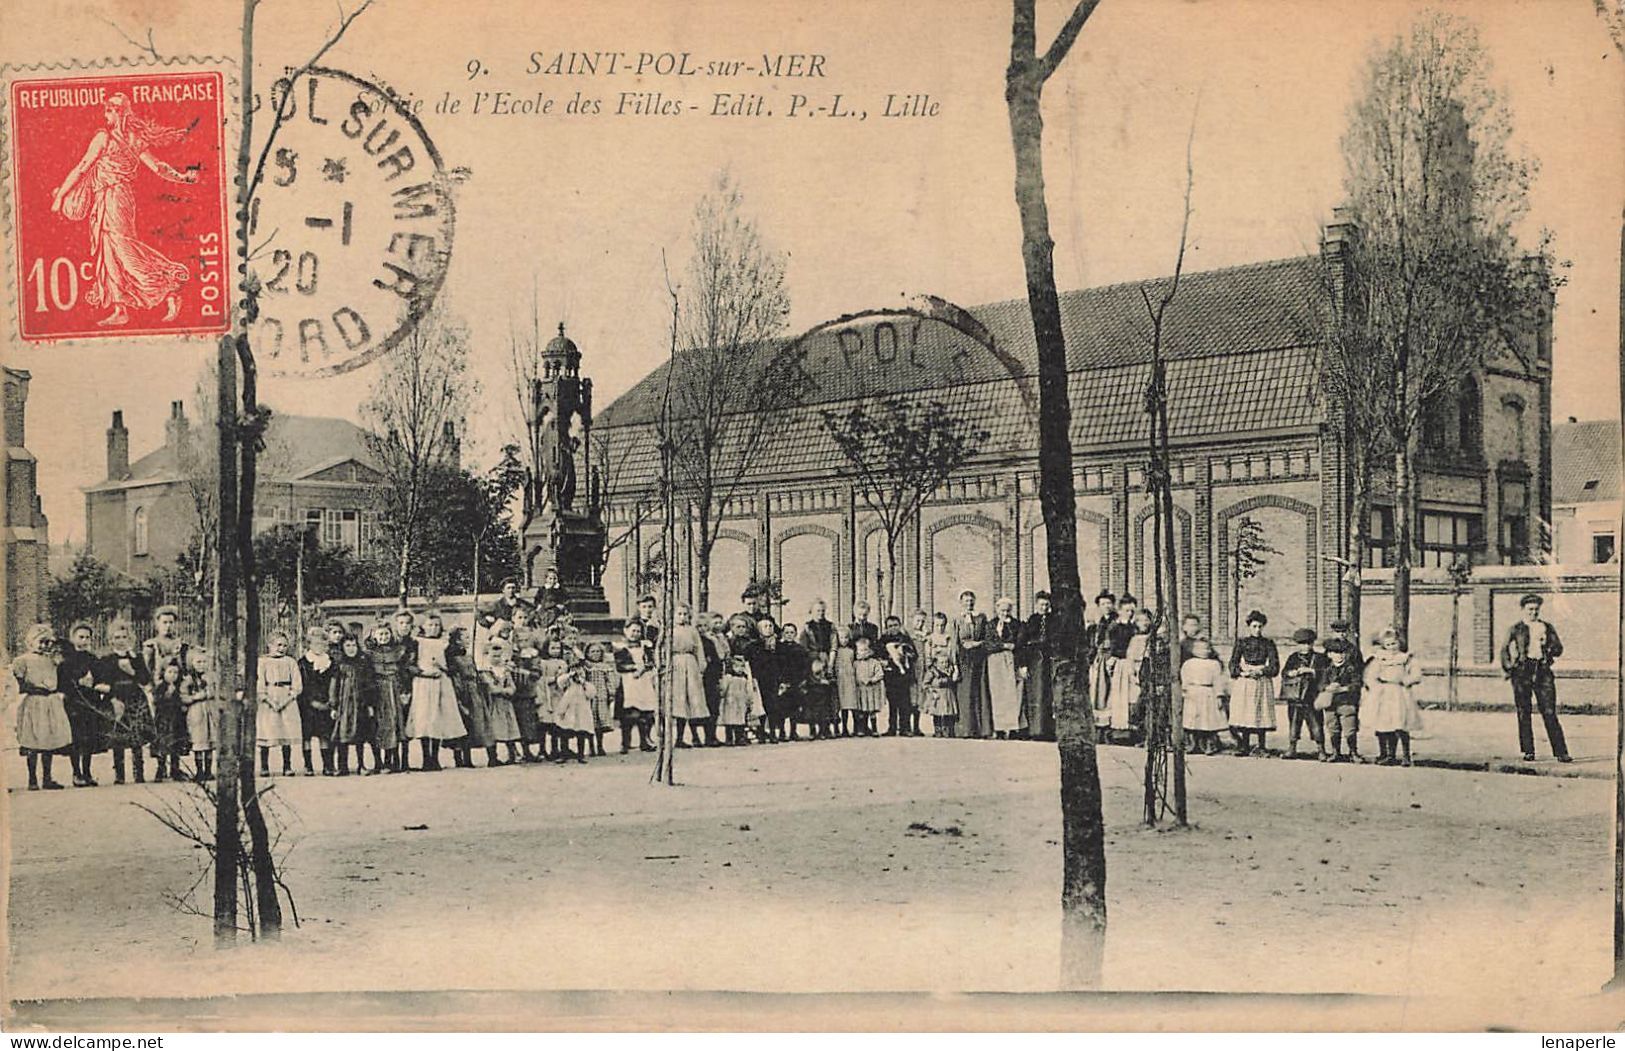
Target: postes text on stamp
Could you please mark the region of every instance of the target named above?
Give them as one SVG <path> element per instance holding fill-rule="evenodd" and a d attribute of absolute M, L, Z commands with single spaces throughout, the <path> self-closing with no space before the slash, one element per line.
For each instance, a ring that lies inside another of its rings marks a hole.
<path fill-rule="evenodd" d="M 230 254 L 225 196 L 230 183 L 223 149 L 225 84 L 218 70 L 198 70 L 12 80 L 6 100 L 18 331 L 24 340 L 205 334 L 225 332 L 231 321 Z"/>

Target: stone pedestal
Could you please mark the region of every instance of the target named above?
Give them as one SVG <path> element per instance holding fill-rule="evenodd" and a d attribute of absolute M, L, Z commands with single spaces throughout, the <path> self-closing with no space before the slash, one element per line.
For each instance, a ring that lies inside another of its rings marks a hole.
<path fill-rule="evenodd" d="M 541 588 L 549 570 L 556 571 L 568 608 L 577 627 L 588 636 L 618 635 L 618 625 L 611 620 L 600 577 L 600 569 L 606 534 L 604 526 L 592 515 L 566 512 L 540 514 L 525 526 L 522 534 L 526 584 L 531 589 Z"/>

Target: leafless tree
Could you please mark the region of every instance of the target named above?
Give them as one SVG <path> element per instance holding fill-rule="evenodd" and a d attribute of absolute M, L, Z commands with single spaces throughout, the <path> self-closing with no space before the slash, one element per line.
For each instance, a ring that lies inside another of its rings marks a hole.
<path fill-rule="evenodd" d="M 469 405 L 478 389 L 478 381 L 468 371 L 468 330 L 437 302 L 408 333 L 394 353 L 384 360 L 361 415 L 368 431 L 366 440 L 385 480 L 386 529 L 395 548 L 398 601 L 404 606 L 410 593 L 422 531 L 431 525 L 426 519 L 429 490 L 463 428 Z"/>
<path fill-rule="evenodd" d="M 589 439 L 589 458 L 599 493 L 626 493 L 637 488 L 635 480 L 642 469 L 642 444 L 624 439 L 616 440 L 601 432 L 593 432 Z M 623 507 L 613 522 L 609 520 L 610 507 L 604 507 L 606 532 L 599 568 L 600 580 L 613 552 L 633 542 L 643 526 L 652 521 L 662 510 L 657 490 L 650 486 L 639 492 L 630 507 Z"/>
<path fill-rule="evenodd" d="M 1039 387 L 1040 498 L 1047 539 L 1047 559 L 1055 612 L 1052 650 L 1063 833 L 1061 984 L 1067 988 L 1097 987 L 1101 981 L 1107 923 L 1105 841 L 1093 720 L 1088 704 L 1083 644 L 1084 613 L 1077 559 L 1076 516 L 1067 361 L 1043 173 L 1042 89 L 1071 49 L 1099 0 L 1079 0 L 1046 50 L 1038 51 L 1034 0 L 1014 0 L 1010 58 L 1006 74 L 1006 99 L 1015 164 L 1014 195 L 1021 221 L 1023 265 L 1036 346 Z"/>
<path fill-rule="evenodd" d="M 1178 295 L 1188 242 L 1194 174 L 1192 154 L 1196 124 L 1194 113 L 1186 147 L 1184 209 L 1173 275 L 1155 291 L 1143 284 L 1140 290 L 1149 323 L 1152 367 L 1145 400 L 1149 421 L 1150 468 L 1147 481 L 1154 508 L 1155 591 L 1159 626 L 1153 630 L 1165 634 L 1168 643 L 1165 651 L 1168 698 L 1166 735 L 1152 732 L 1151 720 L 1147 720 L 1144 823 L 1154 825 L 1166 800 L 1164 776 L 1171 756 L 1175 821 L 1180 827 L 1187 824 L 1180 644 L 1176 631 L 1180 622 L 1179 581 L 1172 490 L 1172 463 L 1169 442 L 1168 392 L 1164 340 L 1167 312 Z M 1151 675 L 1152 701 L 1160 704 L 1155 687 L 1161 675 Z M 1155 657 L 1159 651 L 1154 644 L 1148 651 Z"/>
<path fill-rule="evenodd" d="M 1555 287 L 1546 238 L 1531 257 L 1520 251 L 1512 227 L 1524 215 L 1534 165 L 1512 147 L 1510 111 L 1490 81 L 1489 62 L 1470 21 L 1432 12 L 1370 57 L 1342 144 L 1353 237 L 1342 252 L 1342 293 L 1322 371 L 1327 392 L 1342 407 L 1354 434 L 1372 443 L 1355 456 L 1390 455 L 1394 501 L 1394 624 L 1402 635 L 1409 629 L 1410 570 L 1416 557 L 1417 459 L 1426 415 L 1442 397 L 1452 396 L 1493 349 L 1523 347 Z"/>
<path fill-rule="evenodd" d="M 916 518 L 924 501 L 975 453 L 990 433 L 936 400 L 921 405 L 902 397 L 885 399 L 877 405 L 856 404 L 844 411 L 827 410 L 822 413 L 824 425 L 856 478 L 859 497 L 879 521 L 886 542 L 887 584 L 884 613 L 890 615 L 897 607 L 897 544 Z"/>
<path fill-rule="evenodd" d="M 711 557 L 727 507 L 753 469 L 769 435 L 783 424 L 783 413 L 803 400 L 811 382 L 804 368 L 805 346 L 788 348 L 778 342 L 790 308 L 785 283 L 786 257 L 766 244 L 755 220 L 746 213 L 741 192 L 729 173 L 722 172 L 694 210 L 691 255 L 680 293 L 677 351 L 671 364 L 670 412 L 663 416 L 661 440 L 672 446 L 673 480 L 694 508 L 698 607 L 708 608 Z"/>

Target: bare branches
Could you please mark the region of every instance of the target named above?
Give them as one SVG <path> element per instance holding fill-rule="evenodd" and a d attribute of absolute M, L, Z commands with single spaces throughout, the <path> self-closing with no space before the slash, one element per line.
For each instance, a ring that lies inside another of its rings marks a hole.
<path fill-rule="evenodd" d="M 1066 57 L 1083 27 L 1098 5 L 1098 0 L 1080 0 L 1039 62 L 1039 77 L 1046 82 Z"/>
<path fill-rule="evenodd" d="M 143 43 L 134 38 L 120 26 L 108 18 L 102 17 L 102 21 L 117 32 L 129 44 L 151 57 L 156 61 L 162 61 L 164 56 L 160 54 L 155 45 L 154 32 L 150 26 L 147 30 L 146 42 Z"/>
<path fill-rule="evenodd" d="M 430 309 L 380 371 L 361 413 L 368 430 L 366 441 L 386 480 L 385 517 L 397 556 L 397 596 L 404 602 L 411 583 L 415 556 L 426 524 L 424 510 L 437 471 L 447 464 L 451 446 L 462 429 L 470 403 L 480 385 L 468 370 L 468 334 L 465 326 L 449 319 L 439 303 Z"/>
<path fill-rule="evenodd" d="M 673 356 L 667 370 L 659 430 L 662 447 L 671 449 L 673 481 L 690 492 L 698 519 L 697 541 L 701 602 L 708 597 L 709 556 L 728 506 L 755 465 L 760 452 L 783 411 L 800 403 L 811 385 L 803 347 L 778 342 L 790 308 L 785 283 L 786 256 L 767 246 L 754 220 L 744 212 L 742 194 L 727 172 L 722 172 L 696 207 L 693 226 L 693 249 L 681 293 L 667 276 L 667 288 L 673 302 Z"/>
<path fill-rule="evenodd" d="M 352 24 L 372 5 L 373 0 L 363 0 L 359 7 L 346 16 L 341 3 L 338 8 L 339 21 L 338 26 L 308 60 L 282 80 L 286 86 L 277 102 L 270 131 L 254 165 L 253 173 L 248 183 L 245 197 L 251 200 L 263 178 L 264 168 L 280 129 L 292 112 L 292 95 L 295 84 L 310 72 L 343 37 Z"/>

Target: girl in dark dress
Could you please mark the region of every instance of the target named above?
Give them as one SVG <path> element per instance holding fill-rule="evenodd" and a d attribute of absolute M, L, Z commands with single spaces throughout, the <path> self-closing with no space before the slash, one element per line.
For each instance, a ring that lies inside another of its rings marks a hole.
<path fill-rule="evenodd" d="M 758 739 L 763 742 L 777 743 L 778 738 L 771 730 L 773 714 L 779 693 L 782 676 L 776 624 L 771 618 L 763 617 L 757 621 L 758 635 L 746 648 L 745 654 L 763 701 L 764 711 L 758 722 Z"/>
<path fill-rule="evenodd" d="M 70 757 L 74 787 L 91 787 L 97 784 L 91 773 L 92 756 L 109 750 L 109 730 L 113 722 L 113 708 L 110 696 L 96 691 L 94 669 L 96 658 L 92 650 L 93 628 L 81 621 L 70 628 L 68 645 L 62 648 L 62 658 L 58 673 L 72 735 Z"/>
<path fill-rule="evenodd" d="M 812 661 L 809 652 L 799 643 L 799 631 L 794 623 L 786 623 L 781 630 L 779 646 L 781 676 L 778 712 L 774 719 L 776 735 L 781 739 L 798 740 L 797 721 L 807 721 L 807 686 L 812 676 Z M 809 725 L 809 736 L 814 732 Z"/>
<path fill-rule="evenodd" d="M 455 766 L 464 768 L 472 767 L 472 750 L 479 747 L 485 750 L 488 767 L 503 765 L 498 759 L 489 716 L 489 704 L 472 655 L 468 650 L 467 630 L 457 626 L 449 634 L 445 657 L 457 702 L 467 730 L 466 736 L 452 744 Z"/>
<path fill-rule="evenodd" d="M 154 731 L 152 750 L 157 766 L 155 781 L 163 782 L 170 773 L 177 780 L 181 779 L 180 762 L 190 745 L 185 721 L 186 701 L 184 689 L 185 670 L 177 659 L 170 659 L 157 669 L 153 691 Z"/>
<path fill-rule="evenodd" d="M 367 647 L 370 677 L 368 694 L 373 715 L 372 728 L 375 756 L 384 772 L 406 772 L 406 740 L 404 736 L 404 714 L 406 692 L 402 687 L 403 646 L 389 625 L 381 622 L 374 629 Z"/>
<path fill-rule="evenodd" d="M 348 761 L 350 749 L 354 747 L 357 773 L 378 773 L 381 769 L 380 757 L 372 732 L 369 701 L 371 672 L 361 654 L 359 640 L 347 636 L 341 641 L 340 652 L 329 678 L 329 709 L 333 719 L 332 740 L 336 752 L 338 776 L 347 776 L 350 772 Z M 363 744 L 374 741 L 374 762 L 371 771 L 366 768 L 363 757 Z"/>
<path fill-rule="evenodd" d="M 154 720 L 146 690 L 151 683 L 150 672 L 135 649 L 133 635 L 127 622 L 117 621 L 109 629 L 110 651 L 96 661 L 93 667 L 95 691 L 111 698 L 115 718 L 110 735 L 113 757 L 115 784 L 125 784 L 125 751 L 131 752 L 133 777 L 136 783 L 145 783 L 144 751 L 152 745 L 154 738 Z"/>
<path fill-rule="evenodd" d="M 310 742 L 316 740 L 320 751 L 322 776 L 331 776 L 335 774 L 332 740 L 333 719 L 330 704 L 330 685 L 337 645 L 344 632 L 338 625 L 329 625 L 325 628 L 313 626 L 306 631 L 307 646 L 298 658 L 301 688 L 297 703 L 301 724 L 301 751 L 305 777 L 314 775 Z"/>

